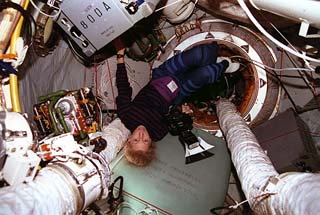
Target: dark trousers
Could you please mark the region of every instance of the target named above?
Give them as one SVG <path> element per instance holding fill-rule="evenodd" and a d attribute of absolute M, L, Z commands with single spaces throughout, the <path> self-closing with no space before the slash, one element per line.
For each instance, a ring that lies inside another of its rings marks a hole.
<path fill-rule="evenodd" d="M 223 63 L 216 63 L 218 51 L 218 44 L 215 42 L 211 42 L 213 43 L 203 44 L 193 47 L 190 49 L 182 52 L 172 57 L 167 60 L 161 65 L 153 70 L 152 75 L 152 79 L 156 79 L 160 77 L 166 76 L 170 76 L 179 84 L 180 90 L 176 98 L 174 99 L 173 104 L 180 104 L 184 99 L 204 86 L 204 85 L 213 83 L 218 80 L 225 68 Z"/>

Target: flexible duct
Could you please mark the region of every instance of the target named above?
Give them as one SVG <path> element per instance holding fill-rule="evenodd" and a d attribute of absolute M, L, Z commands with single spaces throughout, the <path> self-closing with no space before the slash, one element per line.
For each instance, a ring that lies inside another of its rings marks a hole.
<path fill-rule="evenodd" d="M 231 153 L 231 157 L 234 164 L 241 183 L 242 188 L 250 206 L 255 213 L 261 215 L 279 214 L 302 215 L 311 215 L 318 214 L 320 210 L 320 205 L 318 201 L 320 197 L 320 175 L 312 173 L 286 173 L 279 175 L 273 166 L 269 158 L 260 146 L 255 137 L 246 123 L 237 111 L 235 105 L 224 99 L 220 99 L 217 104 L 217 112 L 220 126 L 225 137 Z"/>
<path fill-rule="evenodd" d="M 100 156 L 93 154 L 92 157 L 86 156 L 81 163 L 71 159 L 65 162 L 57 161 L 50 163 L 38 173 L 34 180 L 28 183 L 20 183 L 16 185 L 5 187 L 0 190 L 0 206 L 1 210 L 0 214 L 33 214 L 37 215 L 48 214 L 78 214 L 96 200 L 100 198 L 106 198 L 108 191 L 108 184 L 110 181 L 110 175 L 111 173 L 107 165 Z"/>
<path fill-rule="evenodd" d="M 35 215 L 52 214 L 77 214 L 98 198 L 103 197 L 107 194 L 107 186 L 111 180 L 109 179 L 110 173 L 108 164 L 116 155 L 122 147 L 130 132 L 124 126 L 118 118 L 103 129 L 102 135 L 107 141 L 107 148 L 98 155 L 94 156 L 86 157 L 84 163 L 79 165 L 75 161 L 61 162 L 52 162 L 40 171 L 34 180 L 28 183 L 5 187 L 0 190 L 0 214 L 31 214 Z"/>
<path fill-rule="evenodd" d="M 5 187 L 0 190 L 0 214 L 33 214 L 37 215 L 48 214 L 74 214 L 76 209 L 75 198 L 72 189 L 64 178 L 63 178 L 56 172 L 49 168 L 45 168 L 40 171 L 35 180 L 27 184 L 21 184 L 14 186 Z"/>

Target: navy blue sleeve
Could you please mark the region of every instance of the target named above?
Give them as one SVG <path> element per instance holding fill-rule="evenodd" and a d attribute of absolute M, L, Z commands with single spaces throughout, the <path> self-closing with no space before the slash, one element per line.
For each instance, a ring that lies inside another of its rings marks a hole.
<path fill-rule="evenodd" d="M 126 68 L 124 63 L 119 63 L 121 64 L 117 64 L 116 79 L 116 84 L 118 91 L 118 95 L 116 99 L 117 109 L 118 114 L 120 114 L 126 111 L 130 106 L 132 98 L 132 87 L 131 87 L 129 82 L 128 79 Z"/>

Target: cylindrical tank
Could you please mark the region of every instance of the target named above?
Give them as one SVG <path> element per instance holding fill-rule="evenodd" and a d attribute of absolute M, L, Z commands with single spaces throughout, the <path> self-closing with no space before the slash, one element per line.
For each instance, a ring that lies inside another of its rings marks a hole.
<path fill-rule="evenodd" d="M 318 28 L 320 27 L 320 2 L 313 0 L 285 0 L 250 0 L 251 4 L 258 9 L 264 10 L 284 17 L 301 22 L 304 21 Z"/>

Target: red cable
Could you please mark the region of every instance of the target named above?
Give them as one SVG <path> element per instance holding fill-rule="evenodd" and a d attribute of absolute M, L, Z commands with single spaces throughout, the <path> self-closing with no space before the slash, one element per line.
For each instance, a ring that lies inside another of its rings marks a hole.
<path fill-rule="evenodd" d="M 97 66 L 95 64 L 94 69 L 95 74 L 94 79 L 95 85 L 96 97 L 98 97 L 98 75 L 96 74 L 98 74 L 97 70 Z"/>
<path fill-rule="evenodd" d="M 310 134 L 311 136 L 314 135 L 319 135 L 320 133 L 316 132 L 312 132 L 304 130 L 298 128 L 290 131 L 288 131 L 286 132 L 278 135 L 276 136 L 271 137 L 268 139 L 267 139 L 260 141 L 262 142 L 258 141 L 260 144 L 269 142 L 282 137 L 287 136 L 295 132 L 299 131 L 305 134 Z"/>
<path fill-rule="evenodd" d="M 284 53 L 282 49 L 280 59 L 280 69 L 284 68 L 283 67 L 283 55 Z M 281 81 L 282 70 L 280 70 L 280 79 Z"/>
<path fill-rule="evenodd" d="M 98 98 L 98 73 L 96 63 L 94 66 L 95 77 L 94 75 L 95 88 L 96 94 L 96 98 Z M 99 117 L 100 117 L 97 113 L 96 115 L 96 121 L 99 122 Z M 96 109 L 96 113 L 100 112 L 99 111 L 98 106 L 97 104 L 95 108 Z M 101 118 L 100 120 L 102 120 Z"/>
<path fill-rule="evenodd" d="M 142 202 L 143 203 L 147 205 L 150 205 L 163 213 L 167 215 L 173 215 L 173 214 L 163 209 L 158 207 L 151 203 L 146 201 L 147 200 L 142 199 L 135 195 L 131 193 L 127 192 L 123 190 L 122 192 L 126 195 L 127 195 L 137 200 Z"/>
<path fill-rule="evenodd" d="M 296 128 L 298 129 L 296 129 L 289 131 L 286 132 L 278 135 L 276 136 L 270 137 L 269 139 L 261 140 L 263 141 L 258 141 L 260 144 L 269 142 L 282 137 L 287 136 L 290 134 L 294 133 L 295 132 L 300 131 L 300 129 Z"/>

